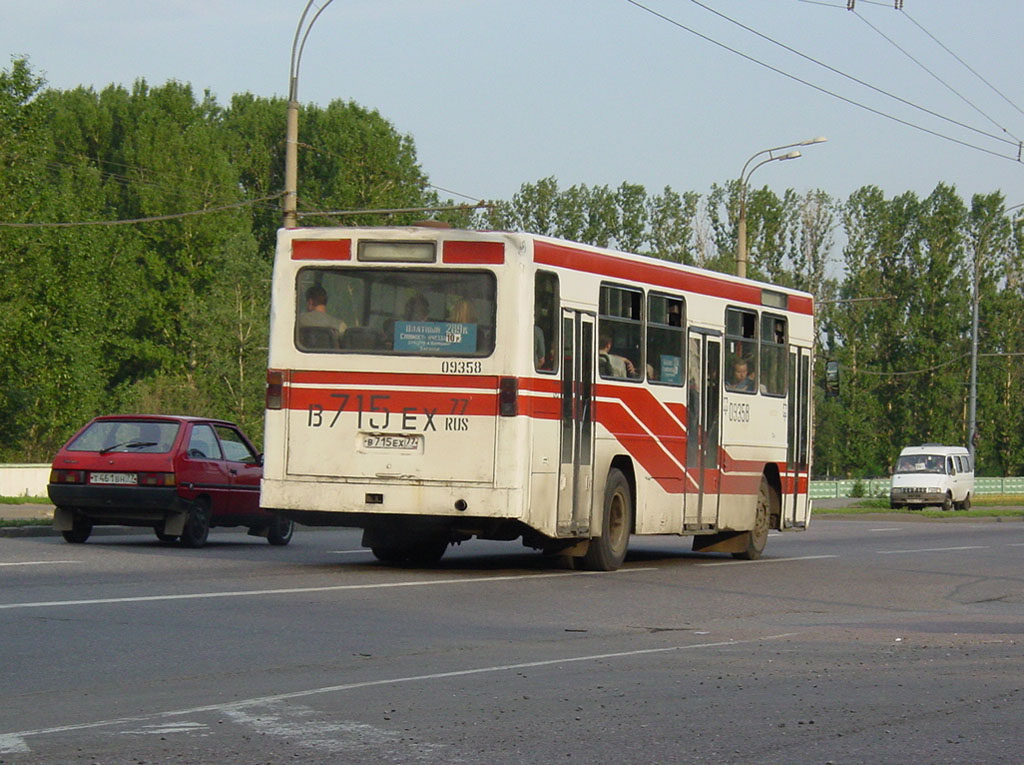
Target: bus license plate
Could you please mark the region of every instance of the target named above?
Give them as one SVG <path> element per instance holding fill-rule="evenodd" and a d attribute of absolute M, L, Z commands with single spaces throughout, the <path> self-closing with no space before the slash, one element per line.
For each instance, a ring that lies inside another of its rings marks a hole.
<path fill-rule="evenodd" d="M 420 437 L 416 435 L 374 435 L 368 434 L 364 436 L 364 447 L 371 449 L 402 450 L 419 450 Z"/>
<path fill-rule="evenodd" d="M 106 484 L 133 485 L 137 485 L 137 475 L 134 473 L 117 473 L 95 472 L 90 474 L 90 484 Z"/>

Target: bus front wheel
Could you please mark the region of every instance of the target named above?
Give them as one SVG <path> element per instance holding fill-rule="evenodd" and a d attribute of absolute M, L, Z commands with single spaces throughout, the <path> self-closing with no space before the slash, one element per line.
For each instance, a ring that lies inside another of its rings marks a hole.
<path fill-rule="evenodd" d="M 632 498 L 629 484 L 626 478 L 620 470 L 613 468 L 609 473 L 604 496 L 601 535 L 590 539 L 588 550 L 582 559 L 583 568 L 588 570 L 609 571 L 618 569 L 624 561 L 628 546 L 632 523 Z"/>

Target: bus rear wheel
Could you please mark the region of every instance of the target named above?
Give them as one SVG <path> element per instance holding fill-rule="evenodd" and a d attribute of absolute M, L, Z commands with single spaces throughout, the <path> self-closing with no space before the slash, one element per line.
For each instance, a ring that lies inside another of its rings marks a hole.
<path fill-rule="evenodd" d="M 734 559 L 755 560 L 761 558 L 767 542 L 772 501 L 772 490 L 766 478 L 762 476 L 758 494 L 753 529 L 745 533 L 746 548 L 733 554 Z"/>
<path fill-rule="evenodd" d="M 624 561 L 628 547 L 632 524 L 632 498 L 629 484 L 626 478 L 620 470 L 613 468 L 609 473 L 605 491 L 602 520 L 602 532 L 600 536 L 591 538 L 587 552 L 582 558 L 583 569 L 601 571 L 610 571 L 618 569 Z"/>
<path fill-rule="evenodd" d="M 425 542 L 401 546 L 393 545 L 376 545 L 371 547 L 371 552 L 381 562 L 391 564 L 410 563 L 421 566 L 429 566 L 437 564 L 442 558 L 448 547 L 448 540 L 431 540 Z"/>

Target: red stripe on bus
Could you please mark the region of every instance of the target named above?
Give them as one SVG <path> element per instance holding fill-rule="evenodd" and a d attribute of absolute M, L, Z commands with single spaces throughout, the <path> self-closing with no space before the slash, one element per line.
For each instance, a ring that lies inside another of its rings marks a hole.
<path fill-rule="evenodd" d="M 505 262 L 505 246 L 503 242 L 491 242 L 457 241 L 444 241 L 443 248 L 443 262 L 449 264 L 477 264 L 500 265 Z"/>
<path fill-rule="evenodd" d="M 398 389 L 369 392 L 364 390 L 292 388 L 288 400 L 288 408 L 292 410 L 305 410 L 321 407 L 325 417 L 331 413 L 340 411 L 350 414 L 361 412 L 364 417 L 383 416 L 384 407 L 398 420 L 406 413 L 411 416 L 428 414 L 432 416 L 462 415 L 485 416 L 498 416 L 498 398 L 496 393 L 481 393 L 466 394 Z M 388 425 L 399 429 L 402 425 Z"/>
<path fill-rule="evenodd" d="M 351 260 L 351 240 L 347 239 L 335 240 L 316 240 L 293 239 L 291 258 L 295 260 Z"/>
<path fill-rule="evenodd" d="M 566 268 L 629 282 L 642 282 L 662 288 L 693 292 L 758 306 L 762 304 L 761 289 L 758 285 L 724 279 L 710 275 L 679 270 L 652 262 L 638 262 L 611 255 L 543 241 L 534 241 L 534 261 L 539 264 Z M 787 293 L 789 310 L 810 315 L 812 311 L 812 299 Z"/>
<path fill-rule="evenodd" d="M 440 417 L 448 415 L 497 416 L 497 377 L 312 371 L 294 370 L 290 382 L 318 385 L 336 385 L 340 388 L 296 388 L 285 384 L 285 408 L 301 411 L 322 406 L 325 417 L 343 402 L 345 413 L 355 414 L 362 402 L 363 417 L 381 426 L 382 412 L 371 409 L 387 405 L 392 417 L 387 426 L 402 429 L 402 417 Z M 645 388 L 601 383 L 596 385 L 595 421 L 605 428 L 667 493 L 680 494 L 686 491 L 686 406 L 679 402 L 662 403 Z M 719 463 L 724 471 L 705 470 L 705 490 L 727 494 L 755 495 L 764 464 L 761 460 L 735 460 L 723 449 L 719 449 Z M 550 421 L 561 420 L 561 398 L 559 378 L 520 378 L 520 415 Z M 794 478 L 779 464 L 784 494 L 792 494 Z M 806 472 L 795 479 L 798 493 L 806 495 L 808 484 Z M 458 388 L 480 388 L 487 392 L 468 394 Z M 367 391 L 358 387 L 368 385 L 381 386 L 381 390 Z M 443 388 L 431 392 L 424 387 Z"/>

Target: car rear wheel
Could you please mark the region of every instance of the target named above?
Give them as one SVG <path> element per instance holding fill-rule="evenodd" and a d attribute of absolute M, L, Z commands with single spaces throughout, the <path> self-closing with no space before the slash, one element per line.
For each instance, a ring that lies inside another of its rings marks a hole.
<path fill-rule="evenodd" d="M 210 511 L 208 503 L 204 499 L 194 501 L 180 538 L 181 545 L 188 548 L 202 548 L 206 543 L 210 527 Z"/>
<path fill-rule="evenodd" d="M 73 529 L 62 531 L 62 536 L 68 543 L 79 544 L 84 543 L 89 537 L 93 529 L 93 525 L 91 521 L 81 516 L 76 515 L 73 520 Z"/>

